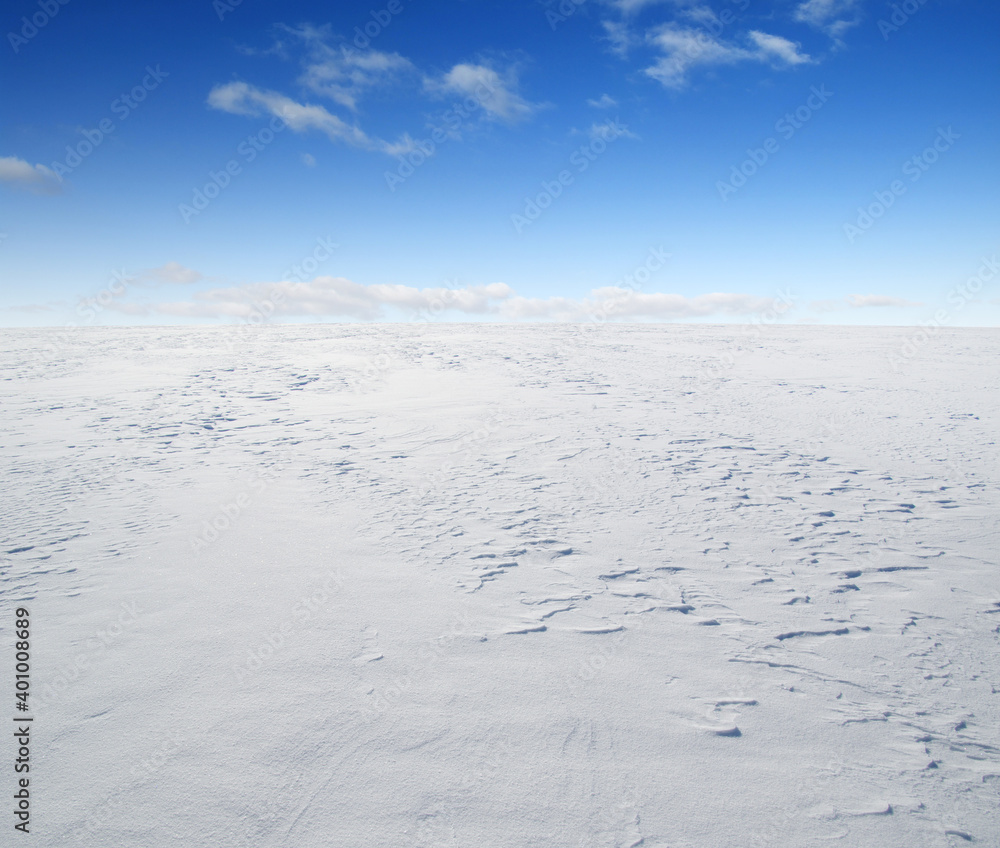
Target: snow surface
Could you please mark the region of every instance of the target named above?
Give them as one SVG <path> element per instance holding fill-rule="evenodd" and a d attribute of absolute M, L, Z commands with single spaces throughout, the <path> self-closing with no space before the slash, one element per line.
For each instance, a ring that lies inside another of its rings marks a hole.
<path fill-rule="evenodd" d="M 403 325 L 7 330 L 1 343 L 0 626 L 5 633 L 0 687 L 13 694 L 13 608 L 28 605 L 33 625 L 32 837 L 14 833 L 8 811 L 1 843 L 43 846 L 357 846 L 501 848 L 1000 845 L 1000 596 L 997 456 L 999 331 L 947 330 L 915 339 L 914 329 L 415 324 Z M 2 789 L 11 798 L 13 743 L 8 740 Z"/>

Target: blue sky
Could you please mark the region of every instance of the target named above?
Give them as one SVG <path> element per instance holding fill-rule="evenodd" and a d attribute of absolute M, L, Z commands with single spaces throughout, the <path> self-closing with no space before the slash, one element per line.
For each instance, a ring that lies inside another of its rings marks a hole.
<path fill-rule="evenodd" d="M 405 0 L 327 3 L 212 0 L 116 4 L 14 0 L 3 11 L 0 159 L 0 323 L 7 326 L 375 320 L 779 321 L 793 323 L 999 325 L 998 223 L 997 6 L 985 0 L 786 0 L 563 0 Z"/>

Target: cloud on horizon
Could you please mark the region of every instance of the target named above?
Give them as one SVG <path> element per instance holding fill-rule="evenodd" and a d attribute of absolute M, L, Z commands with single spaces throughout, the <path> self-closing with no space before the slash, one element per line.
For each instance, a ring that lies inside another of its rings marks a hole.
<path fill-rule="evenodd" d="M 739 315 L 750 316 L 772 310 L 775 305 L 775 299 L 736 293 L 713 293 L 692 297 L 676 294 L 652 292 L 648 293 L 620 287 L 605 287 L 593 290 L 584 299 L 562 298 L 534 298 L 514 297 L 505 303 L 501 311 L 504 317 L 515 320 L 530 319 L 545 319 L 558 321 L 611 320 L 621 319 L 652 320 Z"/>
<path fill-rule="evenodd" d="M 520 296 L 505 282 L 454 288 L 419 288 L 396 284 L 363 285 L 342 277 L 320 276 L 308 282 L 266 282 L 209 289 L 194 293 L 189 300 L 144 304 L 118 300 L 107 308 L 129 315 L 167 315 L 179 318 L 233 320 L 249 320 L 255 315 L 272 319 L 331 318 L 370 321 L 396 316 L 425 319 L 447 315 L 487 317 L 502 321 L 540 320 L 577 322 L 592 320 L 659 320 L 722 316 L 753 316 L 774 309 L 775 299 L 740 293 L 712 293 L 691 297 L 663 292 L 642 292 L 616 286 L 594 289 L 582 298 L 563 297 L 533 298 Z M 188 278 L 197 272 L 177 266 L 174 276 Z"/>
<path fill-rule="evenodd" d="M 910 307 L 923 306 L 923 303 L 910 301 L 902 298 L 892 296 L 871 294 L 865 295 L 853 294 L 848 296 L 847 300 L 850 306 L 855 308 L 874 307 Z"/>
<path fill-rule="evenodd" d="M 388 308 L 417 315 L 425 312 L 432 315 L 447 310 L 468 314 L 495 314 L 498 303 L 511 296 L 512 292 L 506 284 L 498 283 L 461 289 L 433 288 L 418 289 L 410 286 L 381 284 L 363 285 L 341 277 L 322 276 L 307 282 L 256 283 L 197 292 L 190 301 L 163 303 L 150 307 L 150 312 L 180 317 L 249 319 L 254 314 L 292 318 L 312 317 L 321 318 L 347 318 L 366 321 L 384 317 Z"/>

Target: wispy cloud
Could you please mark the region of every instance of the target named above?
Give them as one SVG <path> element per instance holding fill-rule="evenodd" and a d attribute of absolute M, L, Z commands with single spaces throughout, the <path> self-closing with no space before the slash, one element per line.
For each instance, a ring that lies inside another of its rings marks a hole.
<path fill-rule="evenodd" d="M 648 40 L 664 53 L 652 66 L 645 69 L 645 73 L 670 88 L 682 88 L 687 84 L 689 70 L 698 66 L 732 64 L 753 58 L 751 52 L 745 49 L 725 44 L 700 30 L 681 27 L 674 24 L 666 24 L 649 33 Z"/>
<path fill-rule="evenodd" d="M 813 61 L 809 55 L 799 52 L 799 45 L 782 37 L 765 33 L 754 29 L 749 34 L 750 38 L 758 48 L 757 58 L 770 57 L 788 65 L 795 65 L 811 63 Z"/>
<path fill-rule="evenodd" d="M 668 2 L 668 0 L 605 0 L 606 4 L 615 8 L 624 15 L 634 15 L 646 8 Z M 676 2 L 676 0 L 670 0 L 670 2 Z"/>
<path fill-rule="evenodd" d="M 795 20 L 810 25 L 827 33 L 832 38 L 838 41 L 846 30 L 858 24 L 861 18 L 861 0 L 805 0 L 796 7 L 794 14 Z"/>
<path fill-rule="evenodd" d="M 705 27 L 716 27 L 718 33 L 725 25 L 716 13 L 710 6 L 696 4 L 682 9 L 678 13 L 683 17 Z"/>
<path fill-rule="evenodd" d="M 421 76 L 413 62 L 399 54 L 332 43 L 334 36 L 329 26 L 318 27 L 311 24 L 292 26 L 281 24 L 277 28 L 281 37 L 267 53 L 287 58 L 295 45 L 303 52 L 302 72 L 296 81 L 298 88 L 313 102 L 241 81 L 217 85 L 209 92 L 208 103 L 214 109 L 247 116 L 268 115 L 279 117 L 295 132 L 320 131 L 332 140 L 361 149 L 378 151 L 391 155 L 405 154 L 415 149 L 415 141 L 405 132 L 395 143 L 368 136 L 358 123 L 356 115 L 361 97 L 374 89 L 398 88 L 401 82 L 418 81 Z M 513 123 L 528 119 L 540 106 L 529 102 L 519 94 L 517 71 L 514 65 L 500 71 L 489 63 L 458 63 L 438 77 L 424 76 L 422 90 L 425 96 L 475 98 L 488 119 Z M 315 165 L 315 159 L 302 159 L 309 166 Z M 262 51 L 250 51 L 254 56 Z"/>
<path fill-rule="evenodd" d="M 141 272 L 140 279 L 160 283 L 180 284 L 184 285 L 193 284 L 201 281 L 205 278 L 199 271 L 186 267 L 175 261 L 170 261 L 157 268 L 147 269 Z"/>
<path fill-rule="evenodd" d="M 244 82 L 234 82 L 214 87 L 209 94 L 208 103 L 211 107 L 229 113 L 248 116 L 272 115 L 281 118 L 294 132 L 320 131 L 333 141 L 343 142 L 361 149 L 376 150 L 393 155 L 412 149 L 412 141 L 405 134 L 398 142 L 392 143 L 370 137 L 355 124 L 350 124 L 320 105 L 300 103 L 278 92 L 263 90 Z"/>
<path fill-rule="evenodd" d="M 298 84 L 318 95 L 327 98 L 355 112 L 359 99 L 369 90 L 396 85 L 401 75 L 416 73 L 412 62 L 399 54 L 383 52 L 372 49 L 359 50 L 343 45 L 329 45 L 331 34 L 329 28 L 304 24 L 297 27 L 282 25 L 280 29 L 302 43 L 307 48 L 303 71 Z"/>
<path fill-rule="evenodd" d="M 670 23 L 652 30 L 647 37 L 648 42 L 658 48 L 663 55 L 651 66 L 645 69 L 645 73 L 669 88 L 680 89 L 688 84 L 690 72 L 697 67 L 727 65 L 748 61 L 762 62 L 790 66 L 812 62 L 811 57 L 800 52 L 796 44 L 781 37 L 754 30 L 749 33 L 747 47 L 721 41 L 703 30 L 680 26 Z"/>
<path fill-rule="evenodd" d="M 0 182 L 15 188 L 26 190 L 36 194 L 51 195 L 61 193 L 63 187 L 59 178 L 53 171 L 41 164 L 32 165 L 28 162 L 15 156 L 0 157 Z"/>
<path fill-rule="evenodd" d="M 330 112 L 324 106 L 300 103 L 278 92 L 263 90 L 244 82 L 234 82 L 214 87 L 208 97 L 208 103 L 212 108 L 238 115 L 253 116 L 268 114 L 282 118 L 293 131 L 301 132 L 311 129 L 319 130 L 333 140 L 341 140 L 358 147 L 369 148 L 373 143 L 359 127 L 349 124 Z"/>
<path fill-rule="evenodd" d="M 370 90 L 398 85 L 400 76 L 408 74 L 416 75 L 416 69 L 408 59 L 396 53 L 388 53 L 370 49 L 358 50 L 348 46 L 329 44 L 333 37 L 329 26 L 319 27 L 309 24 L 290 26 L 282 24 L 276 28 L 282 37 L 270 49 L 263 51 L 243 50 L 251 55 L 277 55 L 286 59 L 296 45 L 302 54 L 302 72 L 296 82 L 298 87 L 309 96 L 329 101 L 349 113 L 347 120 L 320 103 L 305 102 L 277 91 L 264 89 L 243 81 L 217 85 L 209 93 L 208 104 L 221 111 L 248 116 L 269 115 L 279 117 L 295 132 L 320 131 L 334 142 L 342 142 L 360 149 L 379 151 L 393 156 L 413 150 L 413 141 L 406 133 L 393 143 L 369 136 L 357 123 L 354 115 L 360 98 Z"/>
<path fill-rule="evenodd" d="M 601 95 L 601 97 L 596 99 L 589 99 L 586 101 L 589 106 L 596 108 L 613 108 L 617 106 L 618 102 L 606 93 Z"/>
<path fill-rule="evenodd" d="M 454 66 L 446 73 L 437 78 L 425 78 L 425 89 L 430 93 L 443 96 L 475 97 L 490 117 L 509 123 L 514 123 L 528 118 L 539 108 L 539 104 L 531 104 L 518 93 L 518 78 L 515 68 L 509 68 L 501 73 L 486 64 L 462 63 Z"/>
<path fill-rule="evenodd" d="M 610 120 L 599 123 L 592 124 L 588 131 L 588 135 L 592 140 L 600 138 L 606 141 L 612 141 L 621 138 L 625 138 L 634 140 L 638 140 L 638 136 L 630 131 L 627 127 L 620 124 L 619 119 L 615 118 L 614 122 Z"/>
<path fill-rule="evenodd" d="M 602 20 L 601 25 L 605 33 L 604 38 L 609 44 L 610 51 L 621 58 L 626 58 L 630 49 L 636 42 L 635 37 L 624 22 L 607 20 Z"/>

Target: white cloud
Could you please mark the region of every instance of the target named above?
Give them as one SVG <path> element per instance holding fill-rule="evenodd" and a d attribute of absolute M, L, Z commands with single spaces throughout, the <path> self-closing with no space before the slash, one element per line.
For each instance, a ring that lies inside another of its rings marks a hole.
<path fill-rule="evenodd" d="M 332 101 L 340 107 L 355 112 L 362 93 L 375 88 L 396 85 L 401 75 L 416 71 L 411 62 L 398 54 L 369 50 L 357 50 L 345 45 L 333 46 L 327 43 L 331 36 L 330 28 L 304 24 L 297 27 L 279 25 L 278 30 L 304 45 L 306 54 L 298 84 L 313 94 Z M 345 120 L 321 105 L 302 102 L 276 91 L 264 90 L 243 81 L 214 86 L 208 96 L 209 105 L 222 111 L 249 116 L 267 114 L 283 118 L 294 132 L 318 130 L 334 141 L 340 141 L 361 149 L 376 150 L 392 155 L 408 152 L 415 148 L 413 140 L 405 134 L 393 143 L 370 137 L 352 120 Z M 287 56 L 287 43 L 279 40 L 269 51 L 243 51 L 254 54 Z M 304 163 L 311 167 L 310 161 L 303 157 Z"/>
<path fill-rule="evenodd" d="M 41 164 L 32 165 L 28 162 L 15 156 L 0 157 L 0 182 L 38 194 L 59 194 L 62 190 L 61 180 L 53 171 Z"/>
<path fill-rule="evenodd" d="M 760 314 L 774 307 L 774 299 L 735 293 L 715 293 L 689 297 L 677 294 L 639 292 L 615 286 L 596 289 L 584 297 L 525 298 L 518 295 L 507 284 L 497 283 L 459 288 L 419 288 L 403 285 L 363 285 L 341 277 L 323 276 L 308 282 L 259 283 L 195 292 L 191 299 L 144 307 L 122 302 L 122 310 L 135 315 L 137 309 L 147 309 L 147 313 L 189 318 L 246 320 L 262 311 L 275 320 L 294 318 L 339 318 L 367 321 L 402 315 L 412 317 L 446 314 L 492 317 L 497 320 L 587 321 L 592 319 L 663 320 Z"/>
<path fill-rule="evenodd" d="M 812 58 L 799 52 L 799 45 L 779 36 L 772 35 L 754 30 L 749 33 L 750 37 L 757 46 L 761 54 L 774 57 L 781 60 L 789 65 L 812 63 Z"/>
<path fill-rule="evenodd" d="M 300 79 L 301 84 L 315 93 L 325 96 L 352 110 L 356 110 L 358 98 L 364 90 L 391 83 L 398 73 L 413 69 L 412 63 L 397 54 L 381 53 L 377 51 L 353 51 L 349 53 L 342 48 L 339 56 L 331 50 L 329 58 L 309 63 Z"/>
<path fill-rule="evenodd" d="M 300 161 L 307 167 L 311 168 L 316 166 L 317 161 L 313 155 L 309 153 L 301 153 L 300 156 Z"/>
<path fill-rule="evenodd" d="M 849 28 L 856 25 L 860 22 L 860 0 L 806 0 L 798 5 L 795 11 L 794 17 L 797 21 L 808 24 L 829 34 L 832 38 L 837 39 Z"/>
<path fill-rule="evenodd" d="M 797 45 L 783 38 L 758 31 L 751 31 L 748 36 L 753 49 L 723 42 L 700 29 L 681 27 L 675 24 L 666 24 L 651 31 L 646 37 L 649 42 L 659 48 L 663 55 L 651 66 L 645 69 L 645 73 L 669 88 L 681 89 L 687 85 L 690 70 L 700 66 L 729 65 L 745 61 L 770 62 L 777 60 L 786 65 L 790 66 L 812 62 L 811 58 L 799 52 Z"/>
<path fill-rule="evenodd" d="M 854 11 L 859 4 L 857 0 L 806 0 L 797 6 L 794 16 L 796 20 L 818 27 L 828 25 L 833 19 Z"/>
<path fill-rule="evenodd" d="M 281 26 L 284 31 L 301 40 L 306 46 L 308 54 L 299 82 L 306 88 L 351 110 L 356 110 L 359 97 L 367 90 L 395 84 L 402 74 L 415 72 L 415 68 L 409 60 L 397 53 L 388 53 L 371 49 L 359 50 L 346 46 L 330 46 L 327 42 L 330 36 L 329 27 L 319 28 L 305 24 L 298 27 Z"/>
<path fill-rule="evenodd" d="M 299 103 L 277 92 L 262 90 L 243 82 L 234 82 L 214 87 L 209 94 L 208 102 L 211 107 L 234 114 L 253 116 L 268 114 L 282 118 L 293 131 L 302 132 L 313 128 L 325 133 L 332 140 L 341 140 L 358 147 L 371 147 L 371 141 L 361 129 L 354 125 L 350 125 L 321 106 Z"/>
<path fill-rule="evenodd" d="M 358 148 L 379 151 L 393 155 L 412 149 L 412 141 L 406 135 L 394 143 L 368 137 L 357 125 L 349 124 L 320 105 L 303 104 L 277 92 L 262 90 L 242 81 L 215 86 L 209 94 L 208 103 L 212 108 L 238 115 L 255 116 L 266 114 L 282 118 L 294 132 L 303 132 L 313 129 L 325 133 L 332 141 L 341 141 Z"/>
<path fill-rule="evenodd" d="M 406 58 L 396 53 L 387 53 L 371 49 L 358 50 L 348 45 L 333 46 L 329 43 L 334 37 L 330 25 L 318 27 L 304 22 L 296 27 L 278 23 L 276 30 L 287 39 L 278 39 L 270 49 L 262 50 L 244 47 L 238 49 L 246 55 L 263 56 L 275 55 L 287 60 L 291 46 L 296 43 L 305 47 L 305 55 L 302 61 L 303 71 L 297 83 L 312 92 L 330 99 L 349 110 L 356 111 L 359 99 L 369 89 L 396 85 L 401 75 L 415 71 L 413 64 Z"/>
<path fill-rule="evenodd" d="M 586 101 L 589 106 L 596 108 L 612 108 L 617 106 L 618 102 L 607 94 L 606 93 L 597 99 L 589 99 Z"/>
<path fill-rule="evenodd" d="M 517 91 L 518 82 L 516 73 L 512 67 L 502 75 L 492 68 L 482 64 L 462 63 L 454 66 L 450 71 L 436 79 L 425 79 L 425 88 L 430 92 L 443 96 L 451 95 L 474 98 L 479 101 L 486 113 L 494 118 L 511 123 L 528 118 L 539 107 L 524 100 Z"/>
<path fill-rule="evenodd" d="M 861 295 L 853 294 L 848 296 L 848 301 L 851 307 L 911 307 L 922 306 L 922 303 L 909 301 L 902 298 L 884 295 Z"/>
<path fill-rule="evenodd" d="M 681 88 L 686 85 L 688 72 L 696 66 L 732 64 L 754 58 L 749 50 L 725 44 L 701 30 L 679 27 L 674 24 L 666 24 L 652 31 L 648 36 L 648 40 L 662 51 L 663 55 L 651 66 L 645 69 L 645 73 L 670 88 Z"/>

